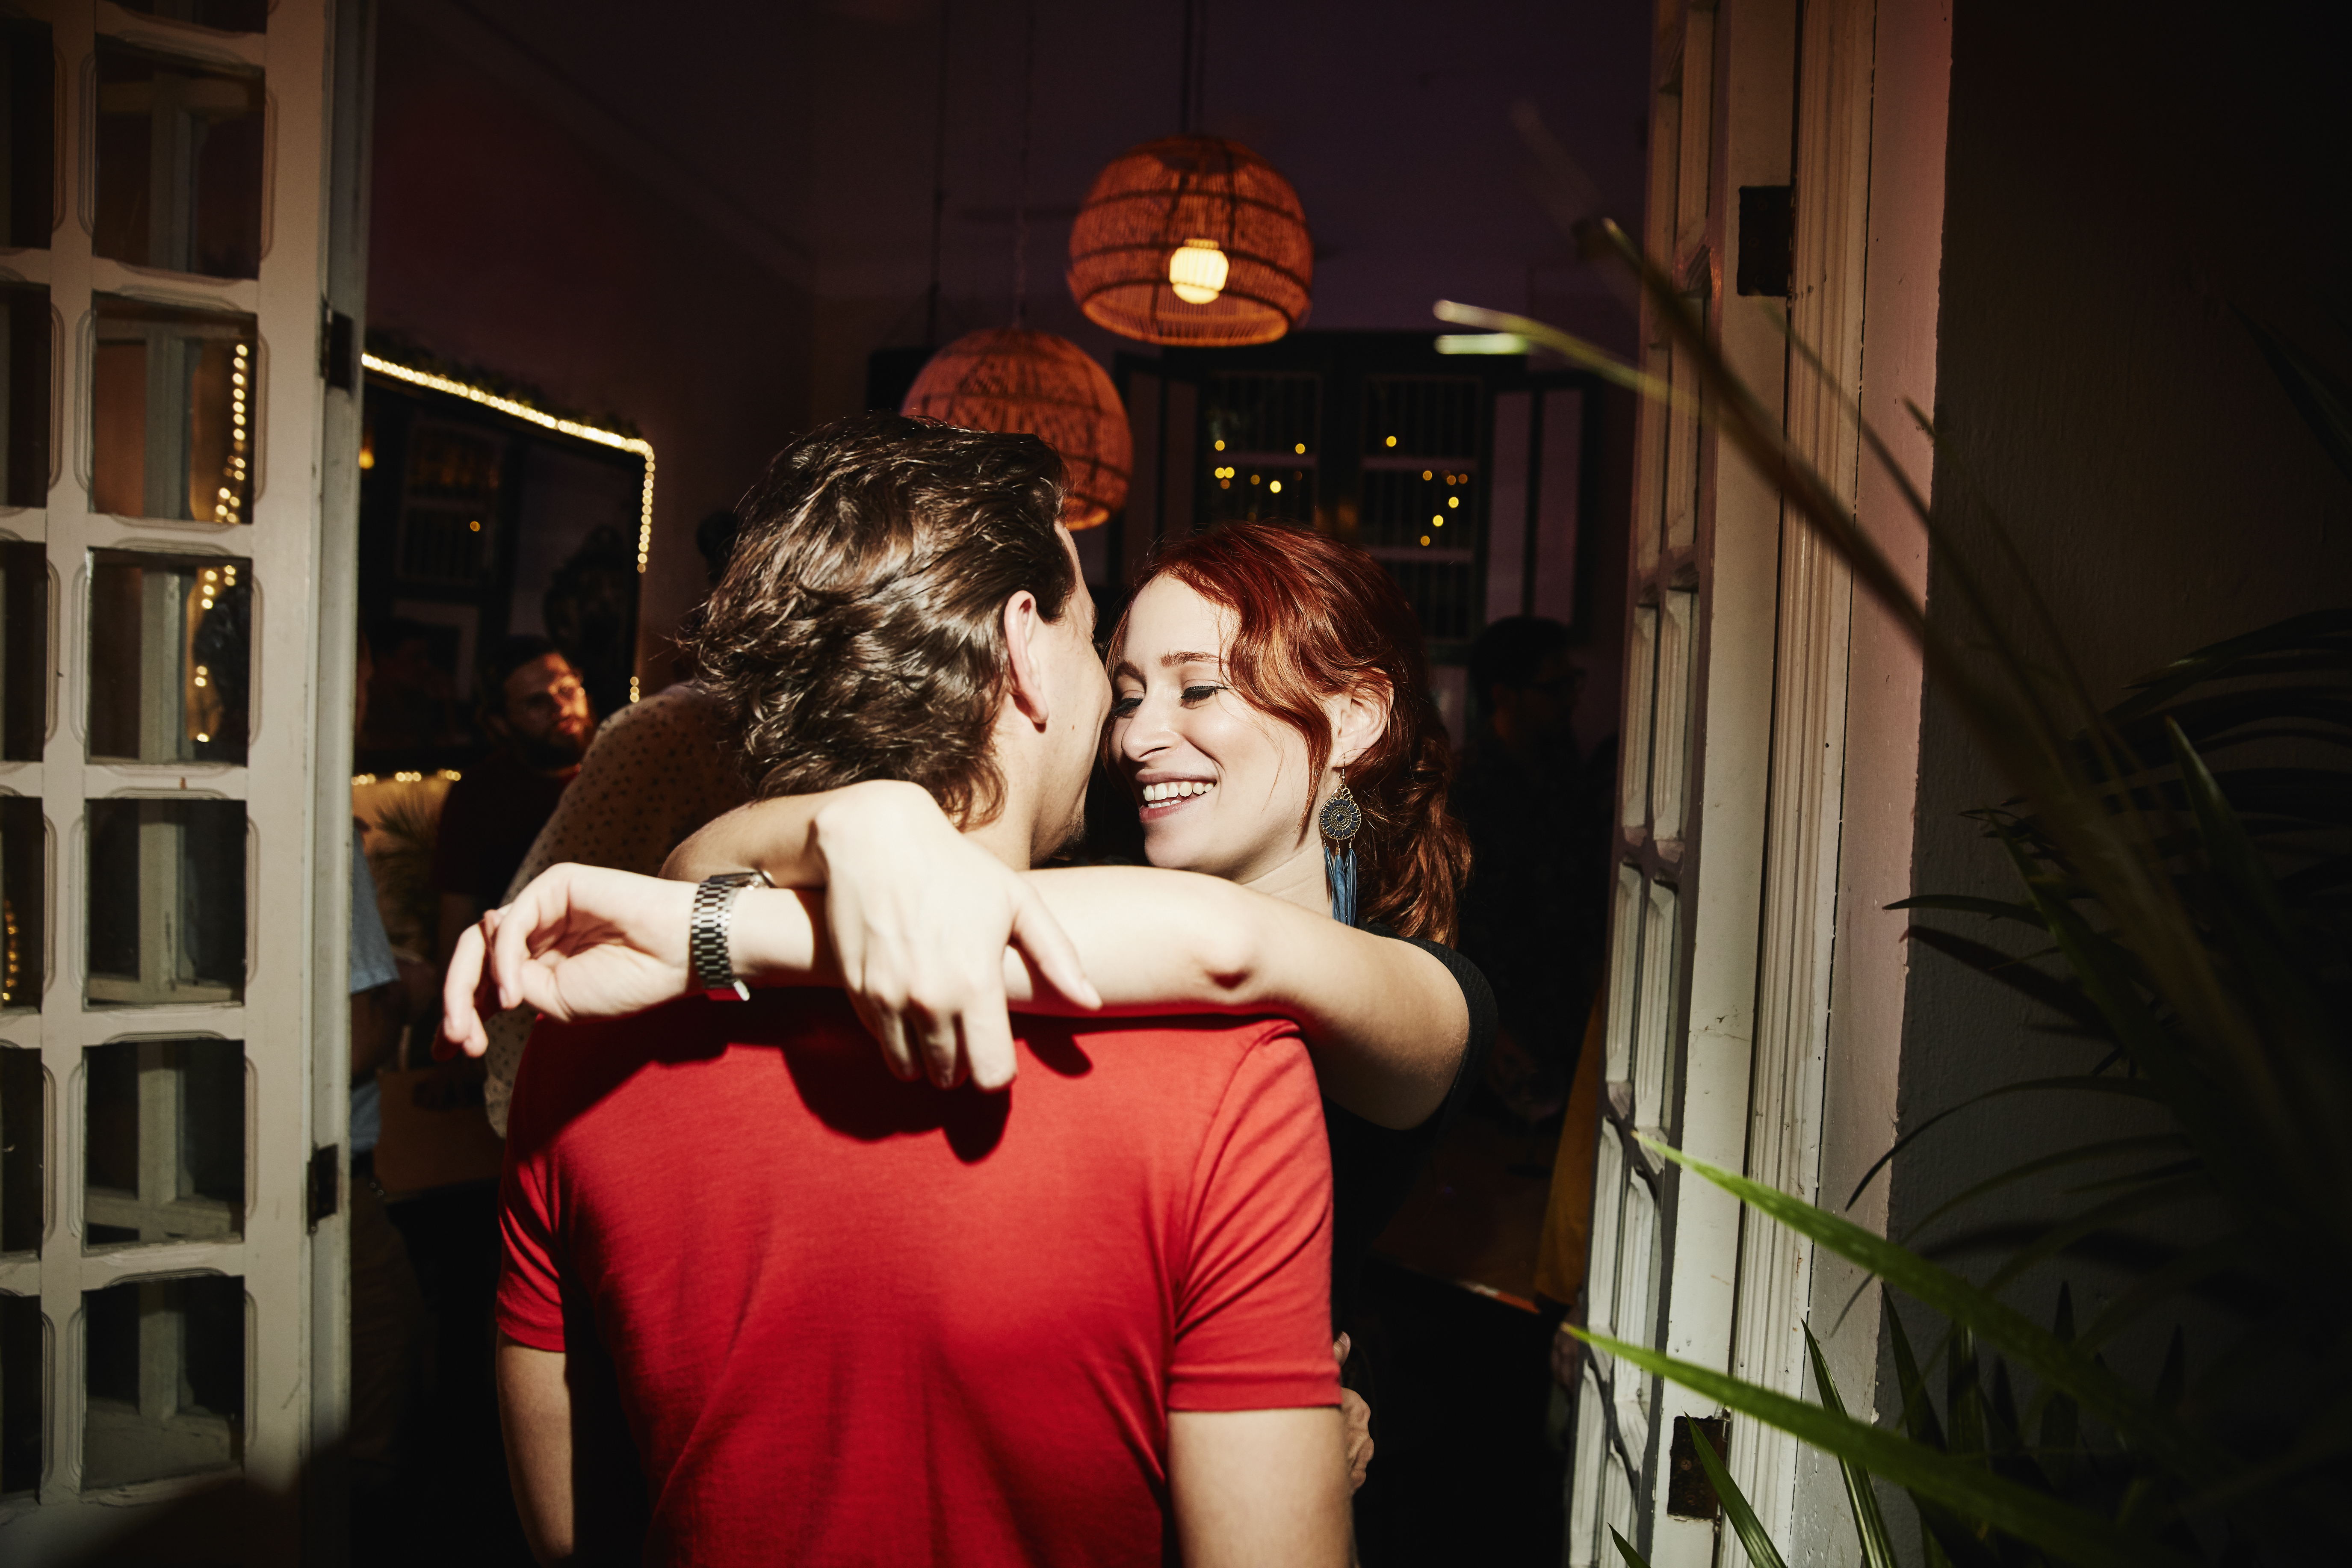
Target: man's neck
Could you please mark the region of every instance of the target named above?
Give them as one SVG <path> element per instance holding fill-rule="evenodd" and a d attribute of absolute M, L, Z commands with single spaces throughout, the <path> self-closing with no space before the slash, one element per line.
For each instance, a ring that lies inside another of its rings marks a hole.
<path fill-rule="evenodd" d="M 993 819 L 983 826 L 967 829 L 964 836 L 1016 871 L 1026 871 L 1034 866 L 1034 812 L 1017 808 L 1026 804 L 1014 799 L 1008 799 Z"/>

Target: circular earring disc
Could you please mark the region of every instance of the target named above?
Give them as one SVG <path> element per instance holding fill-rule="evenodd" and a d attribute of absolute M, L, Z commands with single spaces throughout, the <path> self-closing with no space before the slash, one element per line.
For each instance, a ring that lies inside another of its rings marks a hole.
<path fill-rule="evenodd" d="M 1356 836 L 1360 826 L 1361 817 L 1360 809 L 1350 795 L 1342 790 L 1325 804 L 1318 816 L 1318 825 L 1323 837 L 1344 843 Z"/>

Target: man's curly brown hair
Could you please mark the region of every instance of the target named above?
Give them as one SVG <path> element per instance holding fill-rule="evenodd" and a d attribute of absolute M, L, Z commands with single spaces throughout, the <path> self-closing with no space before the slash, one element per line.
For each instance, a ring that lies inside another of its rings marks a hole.
<path fill-rule="evenodd" d="M 922 785 L 964 827 L 991 821 L 1003 804 L 1003 778 L 991 757 L 991 738 L 1008 676 L 1002 609 L 1016 592 L 1031 591 L 1046 620 L 1059 621 L 1078 579 L 1055 526 L 1063 503 L 1064 464 L 1049 446 L 1033 436 L 975 432 L 898 415 L 867 414 L 824 426 L 787 445 L 737 508 L 743 526 L 725 574 L 683 641 L 740 745 L 748 781 L 756 798 L 819 792 L 872 779 L 903 780 Z"/>

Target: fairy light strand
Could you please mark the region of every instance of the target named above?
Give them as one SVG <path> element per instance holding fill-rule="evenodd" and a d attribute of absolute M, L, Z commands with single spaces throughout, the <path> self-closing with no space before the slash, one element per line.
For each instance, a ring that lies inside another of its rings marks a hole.
<path fill-rule="evenodd" d="M 646 572 L 652 533 L 656 468 L 655 448 L 646 440 L 552 416 L 528 405 L 443 376 L 401 365 L 372 354 L 362 354 L 363 367 L 413 385 L 459 397 L 556 432 L 637 455 L 645 464 L 635 566 L 639 575 Z"/>

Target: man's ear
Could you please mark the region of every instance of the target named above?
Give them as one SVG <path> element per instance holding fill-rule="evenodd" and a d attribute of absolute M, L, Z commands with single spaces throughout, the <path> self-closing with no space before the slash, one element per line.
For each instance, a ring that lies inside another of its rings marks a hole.
<path fill-rule="evenodd" d="M 1008 658 L 1009 693 L 1021 714 L 1042 730 L 1049 721 L 1049 701 L 1043 651 L 1038 643 L 1045 625 L 1034 593 L 1024 589 L 1008 597 L 1002 615 Z"/>
<path fill-rule="evenodd" d="M 1393 695 L 1386 682 L 1374 682 L 1349 694 L 1325 700 L 1333 727 L 1332 766 L 1349 767 L 1382 736 L 1390 721 Z"/>

